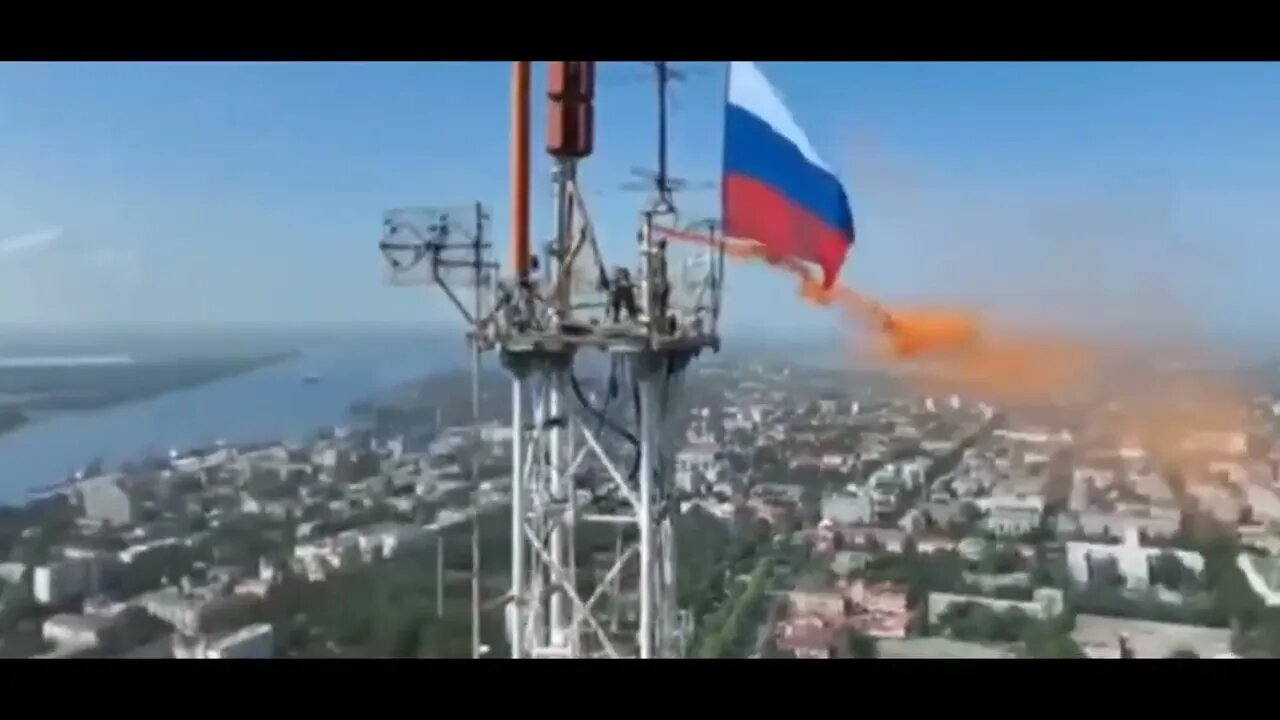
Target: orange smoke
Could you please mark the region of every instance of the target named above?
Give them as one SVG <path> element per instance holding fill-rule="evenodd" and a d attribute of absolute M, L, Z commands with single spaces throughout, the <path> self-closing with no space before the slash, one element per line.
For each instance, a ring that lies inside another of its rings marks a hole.
<path fill-rule="evenodd" d="M 928 372 L 920 381 L 937 390 L 957 390 L 961 387 L 994 400 L 1008 401 L 1045 399 L 1083 382 L 1094 369 L 1093 354 L 1077 343 L 993 333 L 974 313 L 942 308 L 899 308 L 891 310 L 841 284 L 825 289 L 814 267 L 790 257 L 771 257 L 763 246 L 754 243 L 724 242 L 725 255 L 738 260 L 766 262 L 798 279 L 800 296 L 815 305 L 838 308 L 849 322 L 872 332 L 876 341 L 870 350 L 871 359 L 886 362 L 912 362 Z M 665 230 L 670 238 L 711 246 L 708 238 Z"/>
<path fill-rule="evenodd" d="M 765 262 L 790 274 L 798 280 L 800 296 L 819 306 L 837 306 L 848 319 L 876 332 L 884 340 L 892 358 L 903 360 L 956 351 L 973 345 L 979 338 L 977 318 L 969 314 L 950 311 L 936 311 L 920 309 L 890 312 L 874 301 L 842 285 L 825 288 L 811 265 L 794 258 L 771 256 L 762 245 L 724 242 L 725 255 L 738 260 Z M 670 238 L 709 245 L 711 241 L 701 237 L 667 230 Z"/>
<path fill-rule="evenodd" d="M 1090 410 L 1083 426 L 1096 429 L 1119 444 L 1137 444 L 1159 462 L 1186 469 L 1187 449 L 1208 431 L 1240 431 L 1248 426 L 1248 400 L 1241 388 L 1202 372 L 1153 373 L 1148 362 L 1127 373 L 1112 369 L 1113 353 L 1093 343 L 1048 332 L 1038 334 L 1000 330 L 983 323 L 976 314 L 948 308 L 895 308 L 891 310 L 841 284 L 825 289 L 814 267 L 792 258 L 770 257 L 760 245 L 725 242 L 725 255 L 741 261 L 765 262 L 797 278 L 800 296 L 814 305 L 837 308 L 849 323 L 872 332 L 873 346 L 859 350 L 875 361 L 907 365 L 917 370 L 907 378 L 918 391 L 937 394 L 956 392 L 1011 406 L 1034 406 L 1046 401 L 1085 401 Z M 707 238 L 667 231 L 672 238 L 711 246 Z M 1098 398 L 1110 398 L 1109 406 L 1099 409 Z"/>

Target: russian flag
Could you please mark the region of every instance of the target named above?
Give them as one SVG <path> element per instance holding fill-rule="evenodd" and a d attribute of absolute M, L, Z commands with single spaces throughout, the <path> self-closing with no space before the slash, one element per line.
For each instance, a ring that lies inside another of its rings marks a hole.
<path fill-rule="evenodd" d="M 829 168 L 821 161 L 778 94 L 754 63 L 732 61 L 729 66 L 722 187 L 722 214 L 726 236 L 753 240 L 764 246 L 767 256 L 795 258 L 817 264 L 824 272 L 824 286 L 831 287 L 855 238 L 853 219 L 845 189 Z"/>

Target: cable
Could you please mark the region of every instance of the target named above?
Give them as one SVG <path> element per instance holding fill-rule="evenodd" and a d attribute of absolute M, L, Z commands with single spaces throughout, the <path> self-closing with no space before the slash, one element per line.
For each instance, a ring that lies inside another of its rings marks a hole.
<path fill-rule="evenodd" d="M 638 439 L 628 431 L 609 420 L 606 414 L 589 403 L 575 373 L 569 372 L 570 386 L 578 403 L 585 412 L 595 417 L 598 423 L 597 433 L 601 427 L 606 427 L 618 434 L 631 443 L 636 450 L 627 481 L 628 486 L 635 486 L 638 477 L 641 456 Z M 592 491 L 592 502 L 613 498 L 614 485 L 605 485 L 606 491 Z M 607 410 L 608 401 L 606 399 L 605 408 Z"/>

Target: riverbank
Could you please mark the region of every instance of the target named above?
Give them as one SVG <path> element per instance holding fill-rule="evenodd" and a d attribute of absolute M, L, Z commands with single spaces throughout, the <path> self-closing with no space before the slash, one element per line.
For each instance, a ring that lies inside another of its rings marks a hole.
<path fill-rule="evenodd" d="M 299 352 L 257 356 L 276 361 L 173 391 L 88 412 L 63 412 L 44 415 L 0 436 L 0 503 L 22 504 L 31 489 L 57 484 L 79 469 L 98 461 L 108 470 L 140 457 L 167 457 L 172 450 L 207 447 L 221 441 L 231 445 L 277 440 L 304 441 L 318 428 L 346 425 L 351 404 L 373 397 L 410 380 L 459 367 L 464 353 L 411 336 L 373 337 L 358 336 L 347 339 L 325 339 L 298 344 Z M 302 380 L 307 373 L 321 375 L 321 382 L 307 383 Z"/>
<path fill-rule="evenodd" d="M 127 403 L 146 400 L 170 393 L 219 381 L 290 360 L 298 354 L 292 351 L 242 356 L 136 361 L 128 359 L 115 363 L 74 362 L 75 357 L 64 363 L 20 363 L 21 358 L 8 358 L 9 363 L 0 368 L 0 399 L 9 398 L 6 406 L 17 410 L 31 420 L 60 413 L 100 410 Z"/>
<path fill-rule="evenodd" d="M 28 422 L 28 418 L 24 412 L 18 408 L 10 406 L 0 406 L 0 435 L 12 430 L 16 429 Z"/>

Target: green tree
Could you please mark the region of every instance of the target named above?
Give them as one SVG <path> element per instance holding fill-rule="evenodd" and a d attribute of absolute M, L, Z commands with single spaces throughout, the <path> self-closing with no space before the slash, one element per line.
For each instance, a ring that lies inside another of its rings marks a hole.
<path fill-rule="evenodd" d="M 1150 569 L 1150 580 L 1152 584 L 1159 585 L 1172 590 L 1179 590 L 1195 580 L 1195 574 L 1185 566 L 1177 555 L 1171 552 L 1165 551 L 1157 555 L 1151 560 Z"/>
<path fill-rule="evenodd" d="M 1119 569 L 1118 564 L 1114 558 L 1106 557 L 1090 563 L 1089 583 L 1092 587 L 1111 589 L 1123 587 L 1125 580 Z"/>
<path fill-rule="evenodd" d="M 873 659 L 878 657 L 878 647 L 875 638 L 856 630 L 852 630 L 841 634 L 837 648 L 837 656 L 841 658 L 856 659 Z"/>
<path fill-rule="evenodd" d="M 995 574 L 1006 574 L 1020 571 L 1025 567 L 1026 562 L 1016 547 L 1005 544 L 999 545 L 989 545 L 984 550 L 983 556 L 979 563 L 980 572 Z"/>
<path fill-rule="evenodd" d="M 1086 655 L 1065 630 L 1051 622 L 1034 622 L 1027 625 L 1024 631 L 1022 639 L 1028 656 L 1035 658 L 1076 659 L 1086 657 Z"/>

